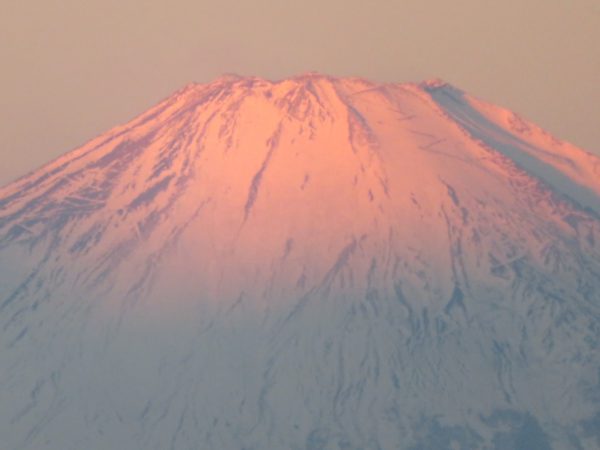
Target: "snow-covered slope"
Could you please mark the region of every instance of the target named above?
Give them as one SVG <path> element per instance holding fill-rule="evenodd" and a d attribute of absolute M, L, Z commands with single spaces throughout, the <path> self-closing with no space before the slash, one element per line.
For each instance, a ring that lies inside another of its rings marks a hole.
<path fill-rule="evenodd" d="M 309 74 L 279 82 L 228 76 L 204 85 L 191 84 L 129 123 L 116 128 L 0 190 L 0 448 L 9 450 L 200 449 L 526 449 L 599 448 L 600 440 L 600 159 L 550 136 L 509 111 L 490 105 L 438 80 L 417 84 L 381 84 Z"/>

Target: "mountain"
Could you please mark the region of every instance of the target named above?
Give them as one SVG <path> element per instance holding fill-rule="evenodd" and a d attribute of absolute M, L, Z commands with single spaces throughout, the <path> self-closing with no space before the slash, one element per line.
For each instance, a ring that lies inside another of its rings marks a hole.
<path fill-rule="evenodd" d="M 593 449 L 600 445 L 600 159 L 554 137 L 509 111 L 482 101 L 437 79 L 418 84 L 381 84 L 353 78 L 335 78 L 311 73 L 279 82 L 226 75 L 209 84 L 191 84 L 127 124 L 115 128 L 0 190 L 0 441 L 6 450 L 206 449 L 239 450 Z"/>

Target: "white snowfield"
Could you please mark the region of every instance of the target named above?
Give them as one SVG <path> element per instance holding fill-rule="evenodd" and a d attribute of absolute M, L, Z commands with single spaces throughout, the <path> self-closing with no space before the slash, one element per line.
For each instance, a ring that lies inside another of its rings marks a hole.
<path fill-rule="evenodd" d="M 208 84 L 191 84 L 129 123 L 116 128 L 0 190 L 0 450 L 200 450 L 600 449 L 600 159 L 553 137 L 509 111 L 480 101 L 445 83 L 387 84 L 309 74 L 282 81 L 227 76 Z"/>

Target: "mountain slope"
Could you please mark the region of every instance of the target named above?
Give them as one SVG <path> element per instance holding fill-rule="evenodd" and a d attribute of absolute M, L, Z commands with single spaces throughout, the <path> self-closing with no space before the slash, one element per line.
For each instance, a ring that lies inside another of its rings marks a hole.
<path fill-rule="evenodd" d="M 206 85 L 189 85 L 144 114 L 0 190 L 0 433 L 8 449 L 193 449 L 594 448 L 600 444 L 600 160 L 590 154 L 555 139 L 510 112 L 486 103 L 438 80 L 417 84 L 381 84 L 309 74 L 280 82 L 228 76 Z"/>

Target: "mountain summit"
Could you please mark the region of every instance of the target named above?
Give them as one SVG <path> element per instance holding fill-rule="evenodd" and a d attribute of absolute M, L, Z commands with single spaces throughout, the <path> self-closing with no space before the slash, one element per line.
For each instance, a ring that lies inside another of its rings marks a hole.
<path fill-rule="evenodd" d="M 337 78 L 311 73 L 278 82 L 228 75 L 207 84 L 190 84 L 142 115 L 0 189 L 0 441 L 7 450 L 122 449 L 329 449 L 593 449 L 600 445 L 600 159 L 554 137 L 506 109 L 483 102 L 440 80 L 411 84 L 380 84 L 357 78 Z"/>

